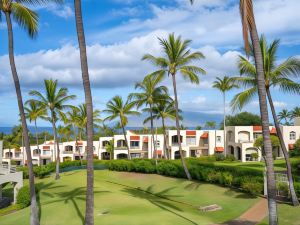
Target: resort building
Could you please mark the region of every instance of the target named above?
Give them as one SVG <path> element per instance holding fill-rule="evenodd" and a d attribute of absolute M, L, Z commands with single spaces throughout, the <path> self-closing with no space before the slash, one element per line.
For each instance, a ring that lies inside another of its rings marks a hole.
<path fill-rule="evenodd" d="M 166 133 L 166 141 L 163 134 L 154 134 L 154 141 L 151 134 L 137 134 L 131 131 L 127 131 L 125 140 L 124 135 L 115 135 L 112 137 L 100 137 L 99 141 L 93 141 L 94 158 L 103 160 L 116 159 L 123 159 L 128 157 L 128 150 L 126 146 L 126 139 L 129 147 L 129 153 L 131 158 L 163 158 L 180 159 L 179 147 L 179 140 L 182 148 L 184 157 L 196 157 L 207 156 L 216 154 L 233 155 L 238 160 L 243 162 L 256 161 L 260 161 L 262 157 L 261 149 L 254 147 L 255 140 L 262 135 L 262 126 L 228 126 L 226 129 L 226 141 L 224 141 L 224 130 L 180 130 L 180 140 L 178 139 L 176 130 L 168 130 Z M 59 144 L 60 152 L 59 156 L 61 162 L 66 161 L 84 159 L 86 158 L 86 152 L 87 148 L 86 141 L 72 141 Z M 32 159 L 34 165 L 45 165 L 56 160 L 57 154 L 57 148 L 52 140 L 38 146 L 31 146 Z M 300 138 L 300 118 L 296 118 L 293 126 L 280 126 L 287 150 L 293 150 L 295 142 Z M 24 165 L 28 162 L 24 147 L 17 149 L 5 149 L 3 153 L 3 163 L 19 165 Z M 281 148 L 277 146 L 274 150 L 275 156 L 279 158 L 283 156 Z M 271 135 L 277 135 L 276 129 L 272 126 L 269 127 Z M 107 145 L 113 142 L 113 152 L 108 151 Z"/>

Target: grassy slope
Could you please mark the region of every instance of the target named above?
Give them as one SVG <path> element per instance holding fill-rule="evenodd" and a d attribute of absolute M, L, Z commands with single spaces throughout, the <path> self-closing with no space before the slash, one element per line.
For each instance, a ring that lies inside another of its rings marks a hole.
<path fill-rule="evenodd" d="M 95 171 L 95 224 L 116 225 L 137 225 L 158 224 L 162 225 L 175 224 L 179 225 L 192 224 L 209 224 L 219 222 L 223 222 L 237 217 L 253 205 L 258 199 L 249 198 L 247 195 L 214 185 L 197 183 L 180 179 L 168 178 L 156 175 L 147 175 L 111 172 L 112 171 Z M 65 224 L 80 225 L 84 217 L 85 179 L 85 175 L 84 171 L 76 171 L 63 174 L 61 180 L 56 182 L 52 177 L 37 181 L 40 185 L 41 191 L 40 195 L 42 208 L 41 215 L 43 225 L 61 225 Z M 4 216 L 0 218 L 0 224 L 11 225 L 20 224 L 24 225 L 29 224 L 29 207 L 13 214 Z M 197 207 L 211 204 L 217 204 L 223 207 L 223 210 L 216 212 L 200 212 Z M 135 188 L 148 191 L 171 199 L 167 200 L 135 189 Z M 109 214 L 101 215 L 106 212 Z"/>

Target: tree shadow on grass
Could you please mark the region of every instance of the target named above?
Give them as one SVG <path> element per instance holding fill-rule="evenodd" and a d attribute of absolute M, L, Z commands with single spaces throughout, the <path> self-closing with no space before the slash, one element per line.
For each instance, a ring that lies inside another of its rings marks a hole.
<path fill-rule="evenodd" d="M 183 188 L 186 190 L 193 191 L 191 190 L 196 190 L 200 187 L 201 183 L 196 182 L 192 182 L 188 184 Z"/>
<path fill-rule="evenodd" d="M 43 194 L 49 196 L 47 197 L 55 198 L 59 198 L 55 200 L 46 201 L 48 202 L 43 203 L 43 205 L 46 205 L 59 202 L 64 202 L 65 204 L 72 203 L 73 206 L 76 212 L 82 223 L 83 225 L 84 223 L 84 216 L 81 211 L 77 202 L 78 201 L 84 201 L 87 199 L 85 198 L 86 192 L 86 187 L 78 187 L 69 191 L 61 192 L 54 193 L 54 194 L 43 192 Z M 94 191 L 94 194 L 101 193 L 106 193 L 110 191 Z M 41 217 L 41 205 L 39 200 L 40 214 Z M 48 186 L 51 186 L 51 182 L 50 185 Z"/>
<path fill-rule="evenodd" d="M 257 198 L 256 196 L 248 194 L 248 193 L 241 192 L 237 190 L 230 189 L 226 191 L 225 190 L 224 195 L 234 198 L 245 199 L 253 199 Z"/>
<path fill-rule="evenodd" d="M 184 211 L 175 204 L 181 204 L 179 203 L 184 204 L 184 203 L 179 202 L 168 199 L 171 197 L 178 197 L 178 195 L 172 195 L 168 193 L 171 190 L 175 188 L 169 188 L 159 192 L 155 193 L 153 191 L 153 185 L 151 185 L 145 190 L 143 190 L 139 188 L 124 187 L 122 191 L 128 194 L 133 197 L 145 200 L 149 202 L 159 208 L 185 220 L 193 224 L 197 225 L 197 223 L 182 215 L 178 213 Z"/>

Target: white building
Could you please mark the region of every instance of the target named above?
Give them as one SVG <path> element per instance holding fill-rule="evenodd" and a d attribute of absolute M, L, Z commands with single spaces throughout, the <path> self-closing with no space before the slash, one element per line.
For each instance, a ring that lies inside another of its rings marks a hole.
<path fill-rule="evenodd" d="M 194 157 L 207 156 L 217 154 L 221 154 L 234 155 L 235 158 L 243 162 L 261 160 L 261 150 L 254 147 L 255 140 L 262 134 L 262 130 L 261 126 L 230 126 L 226 128 L 226 141 L 224 141 L 224 130 L 180 130 L 180 139 L 184 157 Z M 150 159 L 155 157 L 164 158 L 167 153 L 169 158 L 174 159 L 180 158 L 177 134 L 177 130 L 168 130 L 166 136 L 166 141 L 163 134 L 154 134 L 154 143 L 151 134 L 137 134 L 127 130 L 126 137 L 129 147 L 129 151 L 131 158 L 146 158 Z M 93 141 L 94 154 L 94 158 L 106 160 L 111 159 L 118 159 L 127 158 L 128 152 L 125 140 L 124 135 L 115 135 L 112 137 L 102 137 L 97 141 Z M 86 158 L 86 141 L 72 141 L 59 144 L 60 152 L 60 161 L 77 160 Z M 33 164 L 38 165 L 44 165 L 55 160 L 57 155 L 57 149 L 52 140 L 39 146 L 40 152 L 36 146 L 31 146 Z M 300 118 L 296 118 L 294 126 L 280 126 L 282 131 L 285 144 L 288 150 L 292 150 L 296 141 L 300 138 Z M 3 161 L 7 163 L 13 162 L 18 165 L 23 165 L 27 163 L 27 159 L 25 150 L 22 146 L 20 149 L 4 149 Z M 114 144 L 114 152 L 112 156 L 106 151 L 106 146 L 111 140 Z M 280 147 L 274 151 L 277 157 L 283 157 Z M 276 131 L 274 127 L 270 126 L 270 131 L 272 135 L 276 135 Z"/>

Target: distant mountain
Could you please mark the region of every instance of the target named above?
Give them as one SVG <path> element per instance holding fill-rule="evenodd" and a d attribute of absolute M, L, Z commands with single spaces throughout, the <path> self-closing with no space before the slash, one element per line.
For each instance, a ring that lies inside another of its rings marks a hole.
<path fill-rule="evenodd" d="M 0 133 L 9 134 L 12 132 L 13 127 L 0 127 Z M 38 132 L 40 133 L 46 131 L 50 133 L 51 135 L 52 133 L 52 128 L 50 127 L 38 127 Z M 31 126 L 28 127 L 28 128 L 31 133 L 34 134 L 35 134 L 35 128 Z"/>

